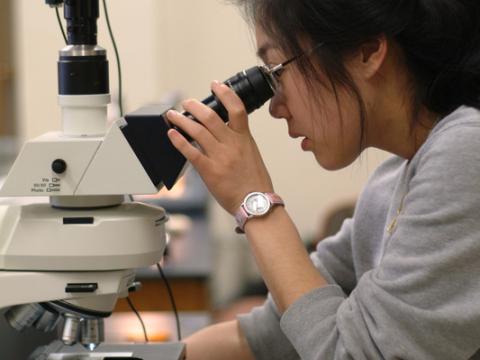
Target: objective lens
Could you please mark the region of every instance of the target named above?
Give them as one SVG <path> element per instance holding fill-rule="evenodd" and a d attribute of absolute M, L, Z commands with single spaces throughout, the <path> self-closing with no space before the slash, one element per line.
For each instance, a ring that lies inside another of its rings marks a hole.
<path fill-rule="evenodd" d="M 52 331 L 56 328 L 59 323 L 61 319 L 60 315 L 57 313 L 53 313 L 49 311 L 45 311 L 40 317 L 34 324 L 34 325 L 36 329 L 41 331 L 48 332 Z"/>
<path fill-rule="evenodd" d="M 73 315 L 69 314 L 65 314 L 65 321 L 62 336 L 62 340 L 65 345 L 72 345 L 76 343 L 79 337 L 80 325 L 80 321 L 81 319 Z"/>
<path fill-rule="evenodd" d="M 5 316 L 9 324 L 15 329 L 20 332 L 27 328 L 32 326 L 46 311 L 42 306 L 36 303 L 32 303 L 34 304 L 29 304 L 13 306 L 6 312 Z"/>
<path fill-rule="evenodd" d="M 104 323 L 103 319 L 99 318 L 93 319 L 83 319 L 82 324 L 81 344 L 86 348 L 92 352 L 98 345 L 104 341 Z"/>

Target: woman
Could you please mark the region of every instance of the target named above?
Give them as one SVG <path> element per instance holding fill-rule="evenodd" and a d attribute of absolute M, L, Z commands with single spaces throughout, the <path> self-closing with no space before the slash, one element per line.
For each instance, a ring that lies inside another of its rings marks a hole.
<path fill-rule="evenodd" d="M 189 359 L 480 359 L 480 231 L 480 20 L 480 3 L 474 0 L 239 0 L 256 29 L 258 54 L 266 64 L 277 65 L 292 57 L 297 58 L 278 75 L 279 87 L 270 105 L 271 116 L 287 120 L 290 137 L 302 137 L 302 149 L 313 153 L 320 166 L 329 170 L 340 169 L 352 163 L 366 148 L 374 147 L 391 152 L 394 156 L 379 167 L 369 181 L 358 202 L 353 219 L 346 221 L 338 234 L 319 243 L 315 252 L 309 258 L 285 207 L 274 205 L 266 215 L 240 222 L 271 295 L 265 304 L 235 321 L 209 327 L 186 340 Z M 228 127 L 212 111 L 195 100 L 186 101 L 183 106 L 204 125 L 199 125 L 174 112 L 169 113 L 169 119 L 192 136 L 200 145 L 201 151 L 190 144 L 174 129 L 169 132 L 170 139 L 198 171 L 217 200 L 232 215 L 237 214 L 246 195 L 253 192 L 274 193 L 272 182 L 249 130 L 247 116 L 240 100 L 226 85 L 215 83 L 211 87 L 229 111 Z"/>

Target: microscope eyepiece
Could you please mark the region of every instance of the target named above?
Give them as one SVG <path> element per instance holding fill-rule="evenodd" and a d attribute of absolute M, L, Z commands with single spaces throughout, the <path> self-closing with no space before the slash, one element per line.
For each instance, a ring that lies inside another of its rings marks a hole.
<path fill-rule="evenodd" d="M 253 67 L 248 69 L 225 81 L 225 84 L 232 88 L 241 99 L 246 109 L 249 114 L 259 108 L 274 95 L 274 91 L 275 89 L 273 80 L 271 76 L 264 67 Z"/>
<path fill-rule="evenodd" d="M 97 20 L 99 16 L 99 0 L 64 0 L 64 16 L 67 22 L 67 36 L 69 45 L 97 45 Z"/>
<path fill-rule="evenodd" d="M 249 114 L 258 109 L 267 101 L 273 97 L 275 89 L 275 83 L 271 75 L 266 67 L 256 66 L 243 71 L 224 81 L 241 99 L 246 109 L 246 112 Z M 228 122 L 228 112 L 218 98 L 213 93 L 212 95 L 203 100 L 202 103 L 213 109 L 222 119 L 224 122 Z M 184 115 L 194 119 L 188 112 L 184 112 Z M 179 130 L 185 137 L 186 135 L 183 131 Z M 188 135 L 186 139 L 190 139 Z"/>

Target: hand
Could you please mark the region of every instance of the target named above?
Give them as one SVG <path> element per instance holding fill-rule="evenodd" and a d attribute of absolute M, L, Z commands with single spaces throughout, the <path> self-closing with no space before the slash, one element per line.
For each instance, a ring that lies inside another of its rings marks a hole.
<path fill-rule="evenodd" d="M 247 194 L 252 191 L 273 192 L 273 186 L 269 175 L 248 126 L 248 117 L 244 106 L 240 98 L 227 85 L 214 82 L 212 86 L 212 90 L 227 110 L 229 115 L 229 121 L 228 125 L 211 109 L 197 100 L 188 100 L 183 103 L 184 109 L 194 116 L 200 124 L 174 111 L 168 111 L 167 116 L 169 121 L 184 131 L 198 143 L 200 150 L 190 143 L 177 131 L 173 129 L 169 130 L 168 135 L 172 143 L 196 169 L 204 181 L 209 190 L 223 208 L 233 215 Z"/>

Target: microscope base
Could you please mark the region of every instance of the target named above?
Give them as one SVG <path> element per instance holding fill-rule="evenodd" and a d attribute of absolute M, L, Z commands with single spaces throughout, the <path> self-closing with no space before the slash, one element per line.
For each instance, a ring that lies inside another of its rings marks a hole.
<path fill-rule="evenodd" d="M 66 346 L 60 341 L 55 341 L 47 346 L 42 347 L 38 349 L 30 356 L 29 360 L 77 360 L 124 359 L 161 360 L 181 360 L 185 359 L 185 344 L 181 343 L 167 343 L 145 344 L 109 344 L 107 343 L 101 344 L 92 352 L 85 350 L 81 345 L 77 344 L 73 346 Z"/>

